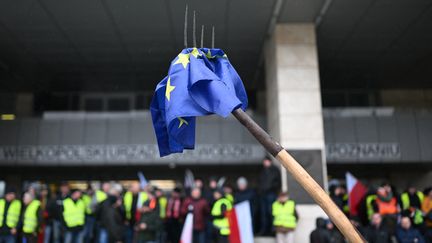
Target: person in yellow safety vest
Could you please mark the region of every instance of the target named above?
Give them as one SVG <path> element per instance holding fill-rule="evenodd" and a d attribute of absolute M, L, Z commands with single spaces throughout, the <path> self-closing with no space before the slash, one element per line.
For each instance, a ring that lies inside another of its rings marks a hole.
<path fill-rule="evenodd" d="M 41 201 L 34 199 L 34 196 L 28 192 L 23 195 L 23 201 L 24 207 L 22 217 L 22 222 L 23 242 L 30 243 L 38 243 L 38 235 L 39 231 L 42 221 L 43 217 L 43 213 L 41 209 Z"/>
<path fill-rule="evenodd" d="M 422 203 L 424 199 L 424 195 L 421 191 L 417 191 L 417 190 L 415 187 L 411 186 L 407 189 L 407 191 L 401 194 L 401 199 L 402 209 L 405 210 L 410 208 L 411 207 L 417 208 L 421 208 Z"/>
<path fill-rule="evenodd" d="M 4 198 L 0 199 L 0 242 L 15 242 L 16 240 L 17 228 L 20 217 L 21 209 L 21 202 L 16 199 L 16 192 L 15 188 L 9 187 L 6 189 Z"/>
<path fill-rule="evenodd" d="M 342 209 L 345 214 L 348 215 L 349 215 L 350 211 L 349 206 L 349 196 L 347 192 L 346 191 L 345 187 L 341 187 L 343 188 L 343 198 L 342 196 L 343 207 Z"/>
<path fill-rule="evenodd" d="M 229 243 L 230 228 L 228 219 L 226 216 L 226 211 L 231 210 L 233 206 L 230 200 L 224 197 L 224 191 L 221 189 L 217 189 L 213 194 L 215 201 L 212 208 L 211 213 L 213 220 L 213 226 L 215 230 L 215 238 L 217 243 Z"/>
<path fill-rule="evenodd" d="M 101 190 L 96 190 L 94 196 L 95 200 L 97 204 L 101 204 L 104 200 L 106 200 L 108 196 L 108 192 L 110 191 L 111 187 L 111 183 L 109 182 L 103 182 L 101 186 Z"/>
<path fill-rule="evenodd" d="M 333 185 L 328 189 L 330 190 L 329 195 L 332 200 L 337 206 L 339 209 L 345 212 L 346 208 L 345 207 L 347 204 L 347 198 L 345 198 L 346 192 L 345 188 L 342 185 L 338 184 L 337 185 Z M 348 210 L 349 212 L 349 207 Z"/>
<path fill-rule="evenodd" d="M 372 217 L 375 212 L 376 211 L 374 207 L 374 203 L 377 197 L 377 195 L 375 194 L 371 194 L 367 196 L 365 200 L 366 206 L 367 216 L 369 221 L 371 221 Z"/>
<path fill-rule="evenodd" d="M 423 217 L 423 214 L 421 210 L 421 206 L 424 199 L 424 195 L 421 191 L 417 191 L 417 189 L 413 186 L 409 186 L 406 192 L 402 193 L 400 197 L 400 200 L 402 208 L 409 215 L 413 222 L 416 226 L 422 225 L 424 221 Z"/>
<path fill-rule="evenodd" d="M 425 197 L 422 204 L 422 211 L 425 216 L 425 224 L 427 228 L 429 231 L 432 230 L 432 187 L 429 187 L 425 189 L 424 193 Z"/>
<path fill-rule="evenodd" d="M 162 220 L 166 218 L 167 199 L 167 197 L 165 196 L 163 191 L 159 188 L 155 187 L 154 192 L 155 190 L 155 195 L 158 203 L 159 211 L 159 216 Z"/>
<path fill-rule="evenodd" d="M 289 195 L 285 192 L 281 192 L 278 196 L 277 200 L 272 204 L 273 226 L 275 227 L 277 243 L 294 243 L 294 230 L 296 229 L 298 217 L 296 210 L 295 202 L 293 200 L 289 200 Z"/>
<path fill-rule="evenodd" d="M 137 181 L 132 182 L 128 191 L 124 194 L 123 199 L 124 209 L 127 227 L 125 234 L 125 243 L 132 243 L 133 241 L 134 227 L 136 223 L 137 214 L 139 214 L 139 210 L 148 199 L 148 194 L 145 192 L 141 192 L 140 183 Z"/>
<path fill-rule="evenodd" d="M 74 188 L 71 192 L 71 196 L 63 200 L 63 219 L 65 228 L 64 237 L 64 243 L 82 243 L 84 239 L 84 230 L 83 230 L 85 223 L 86 206 L 84 202 L 81 198 L 81 191 Z"/>
<path fill-rule="evenodd" d="M 157 207 L 159 210 L 159 217 L 161 220 L 162 223 L 165 220 L 166 216 L 166 212 L 168 200 L 164 193 L 160 188 L 156 187 L 155 186 L 154 191 L 155 198 L 157 202 Z M 158 242 L 164 242 L 166 237 L 164 231 L 163 227 L 160 227 L 160 228 L 157 233 Z"/>
<path fill-rule="evenodd" d="M 89 243 L 94 239 L 94 230 L 96 221 L 95 214 L 95 210 L 93 206 L 92 207 L 93 198 L 95 194 L 95 192 L 90 184 L 87 184 L 87 189 L 85 193 L 83 193 L 81 198 L 83 201 L 85 205 L 86 209 L 85 221 L 84 230 L 84 242 Z"/>
<path fill-rule="evenodd" d="M 230 200 L 231 203 L 234 204 L 234 200 L 233 191 L 232 187 L 231 187 L 227 185 L 223 187 L 223 188 L 225 195 L 225 199 L 226 197 L 229 201 Z"/>

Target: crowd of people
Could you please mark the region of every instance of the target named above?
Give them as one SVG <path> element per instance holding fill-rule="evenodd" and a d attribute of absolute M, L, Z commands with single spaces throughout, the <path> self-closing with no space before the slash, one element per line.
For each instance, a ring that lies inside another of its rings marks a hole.
<path fill-rule="evenodd" d="M 364 197 L 355 214 L 350 211 L 346 189 L 342 184 L 337 184 L 330 187 L 330 196 L 339 208 L 344 211 L 358 230 L 369 243 L 415 243 L 432 242 L 432 188 L 427 188 L 422 191 L 418 190 L 413 186 L 409 186 L 405 191 L 399 194 L 389 182 L 384 182 L 378 187 L 370 189 Z M 319 218 L 316 221 L 316 229 L 310 234 L 310 243 L 328 243 L 332 242 L 339 243 L 345 242 L 343 236 L 329 219 Z"/>
<path fill-rule="evenodd" d="M 254 231 L 259 235 L 271 235 L 275 226 L 281 234 L 287 236 L 285 218 L 276 216 L 273 223 L 273 215 L 281 215 L 288 210 L 293 216 L 288 224 L 289 227 L 296 227 L 295 205 L 285 192 L 277 196 L 281 186 L 280 171 L 272 163 L 267 157 L 263 162 L 263 168 L 260 176 L 257 190 L 250 189 L 246 177 L 241 177 L 236 180 L 236 188 L 221 182 L 220 178 L 210 177 L 206 187 L 202 179 L 196 177 L 190 187 L 180 185 L 168 192 L 149 184 L 144 186 L 137 180 L 125 188 L 117 182 L 101 182 L 97 189 L 88 184 L 86 189 L 73 188 L 67 181 L 59 183 L 56 191 L 51 192 L 49 187 L 43 185 L 38 188 L 30 186 L 21 194 L 12 186 L 7 186 L 4 197 L 0 201 L 0 243 L 26 242 L 61 243 L 84 243 L 94 242 L 101 243 L 116 242 L 133 243 L 167 242 L 175 243 L 179 242 L 185 218 L 188 213 L 193 213 L 193 242 L 229 242 L 230 228 L 226 213 L 235 204 L 249 200 L 251 207 L 251 213 L 254 223 Z M 289 200 L 289 207 L 283 206 Z"/>
<path fill-rule="evenodd" d="M 208 182 L 196 177 L 189 186 L 178 184 L 173 190 L 164 191 L 157 187 L 135 181 L 125 187 L 116 182 L 110 181 L 102 182 L 96 187 L 89 184 L 86 189 L 73 188 L 68 182 L 60 182 L 56 191 L 51 191 L 49 186 L 27 187 L 21 195 L 14 186 L 7 186 L 4 197 L 0 199 L 0 243 L 13 243 L 17 242 L 34 243 L 92 243 L 133 243 L 179 243 L 186 214 L 193 213 L 193 242 L 199 243 L 216 242 L 229 242 L 230 226 L 226 213 L 236 204 L 247 200 L 250 204 L 250 211 L 254 235 L 275 236 L 278 243 L 293 243 L 299 217 L 295 203 L 286 192 L 280 192 L 281 185 L 280 170 L 266 157 L 255 188 L 251 189 L 245 177 L 238 177 L 233 188 L 216 177 L 210 177 Z M 420 191 L 411 186 L 399 196 L 389 183 L 384 183 L 379 187 L 367 193 L 354 216 L 350 211 L 346 189 L 341 183 L 330 186 L 330 196 L 339 208 L 344 211 L 366 240 L 371 243 L 388 242 L 432 242 L 432 189 Z M 319 217 L 316 221 L 316 228 L 310 235 L 310 243 L 345 242 L 344 238 L 330 220 Z"/>

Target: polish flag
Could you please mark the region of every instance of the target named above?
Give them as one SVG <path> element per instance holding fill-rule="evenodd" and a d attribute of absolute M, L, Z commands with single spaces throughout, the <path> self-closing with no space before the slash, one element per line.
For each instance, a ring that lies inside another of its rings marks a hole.
<path fill-rule="evenodd" d="M 230 228 L 229 243 L 249 243 L 254 242 L 253 238 L 252 221 L 250 206 L 249 201 L 245 201 L 238 204 L 236 204 L 232 210 L 227 211 L 227 217 L 229 221 Z"/>
<path fill-rule="evenodd" d="M 186 218 L 181 235 L 180 243 L 192 243 L 193 241 L 193 215 L 192 213 L 188 213 L 186 217 Z"/>
<path fill-rule="evenodd" d="M 357 216 L 358 214 L 358 210 L 360 203 L 363 198 L 367 193 L 368 190 L 367 187 L 355 178 L 351 173 L 347 172 L 346 175 L 346 180 L 348 192 L 348 200 L 350 212 L 350 215 Z"/>

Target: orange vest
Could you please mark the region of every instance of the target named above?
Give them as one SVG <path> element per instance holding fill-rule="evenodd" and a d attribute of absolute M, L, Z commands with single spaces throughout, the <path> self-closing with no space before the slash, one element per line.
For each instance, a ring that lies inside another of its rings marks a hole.
<path fill-rule="evenodd" d="M 390 214 L 394 214 L 398 213 L 397 201 L 395 197 L 393 197 L 389 202 L 385 202 L 381 200 L 378 198 L 377 197 L 376 202 L 378 209 L 379 214 L 384 215 Z"/>

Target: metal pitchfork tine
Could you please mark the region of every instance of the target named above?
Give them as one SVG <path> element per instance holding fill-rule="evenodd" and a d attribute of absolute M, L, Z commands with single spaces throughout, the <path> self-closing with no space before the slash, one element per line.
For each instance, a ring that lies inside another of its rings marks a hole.
<path fill-rule="evenodd" d="M 187 4 L 185 8 L 184 25 L 184 47 L 187 48 L 188 48 L 187 38 L 188 18 L 188 6 Z M 196 11 L 193 11 L 193 23 L 192 30 L 193 34 L 192 39 L 193 43 L 193 47 L 197 47 L 196 34 Z M 216 27 L 212 26 L 211 49 L 212 48 L 213 49 L 215 45 L 215 28 Z M 203 48 L 204 46 L 204 25 L 202 25 L 201 28 L 201 34 L 200 47 Z"/>
<path fill-rule="evenodd" d="M 186 49 L 187 47 L 187 30 L 188 14 L 188 5 L 186 5 L 185 10 L 184 26 L 184 45 Z"/>

